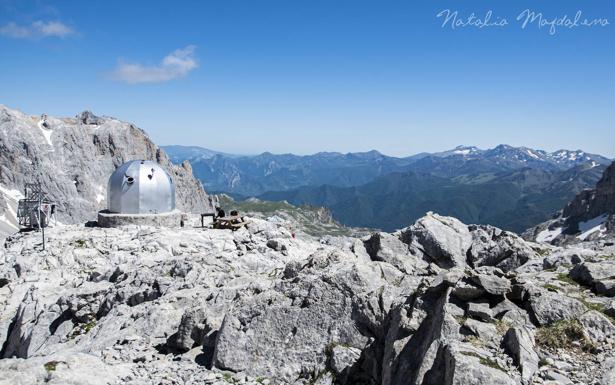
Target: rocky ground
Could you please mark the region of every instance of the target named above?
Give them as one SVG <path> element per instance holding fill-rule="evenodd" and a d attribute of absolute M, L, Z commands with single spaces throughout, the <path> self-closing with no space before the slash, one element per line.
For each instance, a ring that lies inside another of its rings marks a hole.
<path fill-rule="evenodd" d="M 74 225 L 47 229 L 47 248 L 42 251 L 39 233 L 24 233 L 8 238 L 0 252 L 0 384 L 321 384 L 615 384 L 615 302 L 615 248 L 604 241 L 562 247 L 526 242 L 516 235 L 488 226 L 467 226 L 452 218 L 430 214 L 397 233 L 375 233 L 363 238 L 294 236 L 283 224 L 254 218 L 247 227 L 238 231 L 203 229 L 190 226 L 180 229 L 137 228 L 107 229 Z"/>

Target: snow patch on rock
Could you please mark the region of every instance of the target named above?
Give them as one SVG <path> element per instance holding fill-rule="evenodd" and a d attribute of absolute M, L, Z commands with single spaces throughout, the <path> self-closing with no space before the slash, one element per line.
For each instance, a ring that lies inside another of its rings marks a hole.
<path fill-rule="evenodd" d="M 563 227 L 559 227 L 552 229 L 553 230 L 546 229 L 540 232 L 536 237 L 536 242 L 541 243 L 547 243 L 551 241 L 561 234 L 563 229 L 561 228 Z"/>
<path fill-rule="evenodd" d="M 609 215 L 602 215 L 587 221 L 579 223 L 579 231 L 582 233 L 576 237 L 579 239 L 584 240 L 592 234 L 598 231 L 601 231 L 602 226 L 607 219 Z"/>

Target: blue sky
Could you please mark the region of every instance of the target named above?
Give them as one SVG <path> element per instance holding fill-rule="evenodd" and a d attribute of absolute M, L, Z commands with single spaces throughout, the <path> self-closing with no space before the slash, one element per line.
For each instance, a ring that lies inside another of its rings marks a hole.
<path fill-rule="evenodd" d="M 84 109 L 130 121 L 145 129 L 158 144 L 197 145 L 234 153 L 282 152 L 357 151 L 376 149 L 389 155 L 408 155 L 423 151 L 439 151 L 463 144 L 490 147 L 503 143 L 553 150 L 561 148 L 580 149 L 615 157 L 615 7 L 609 0 L 460 1 L 264 0 L 178 1 L 32 1 L 0 0 L 0 103 L 33 114 L 72 116 Z M 610 25 L 556 29 L 555 35 L 531 22 L 524 30 L 516 19 L 525 8 L 544 15 L 546 21 L 582 10 L 583 18 L 608 20 Z M 507 27 L 452 27 L 435 15 L 446 9 L 457 12 L 462 21 L 473 12 L 481 18 L 491 9 L 494 20 L 507 18 Z"/>

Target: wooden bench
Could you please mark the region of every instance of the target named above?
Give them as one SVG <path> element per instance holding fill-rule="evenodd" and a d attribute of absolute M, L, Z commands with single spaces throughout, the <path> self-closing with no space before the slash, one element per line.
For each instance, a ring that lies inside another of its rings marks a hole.
<path fill-rule="evenodd" d="M 244 220 L 241 216 L 230 216 L 224 217 L 215 218 L 214 223 L 214 228 L 223 229 L 229 229 L 236 230 L 246 225 L 249 222 Z"/>

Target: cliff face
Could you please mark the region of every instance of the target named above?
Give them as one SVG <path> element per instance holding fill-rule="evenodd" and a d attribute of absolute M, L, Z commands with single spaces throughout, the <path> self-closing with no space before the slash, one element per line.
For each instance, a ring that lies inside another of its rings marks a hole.
<path fill-rule="evenodd" d="M 553 219 L 528 230 L 523 235 L 526 239 L 555 244 L 565 244 L 576 243 L 580 241 L 602 241 L 615 237 L 615 163 L 612 163 L 604 172 L 601 178 L 593 189 L 588 189 L 581 192 Z"/>
<path fill-rule="evenodd" d="M 30 116 L 0 105 L 0 232 L 8 233 L 16 230 L 15 211 L 17 200 L 21 197 L 25 183 L 40 180 L 45 191 L 58 205 L 57 219 L 63 223 L 76 223 L 95 219 L 97 211 L 106 207 L 106 187 L 108 178 L 117 167 L 126 161 L 134 159 L 154 160 L 167 170 L 173 178 L 177 188 L 177 205 L 180 210 L 191 212 L 200 212 L 206 203 L 207 195 L 200 183 L 193 177 L 190 165 L 186 162 L 180 166 L 173 165 L 165 153 L 152 142 L 144 131 L 131 124 L 109 117 L 100 118 L 86 111 L 73 118 L 58 118 L 47 116 Z"/>
<path fill-rule="evenodd" d="M 601 179 L 597 184 L 595 189 L 586 190 L 577 195 L 574 200 L 569 203 L 564 210 L 562 215 L 566 220 L 566 225 L 573 230 L 578 230 L 578 224 L 581 222 L 586 222 L 600 216 L 608 216 L 615 213 L 615 163 L 612 163 L 605 171 Z"/>

